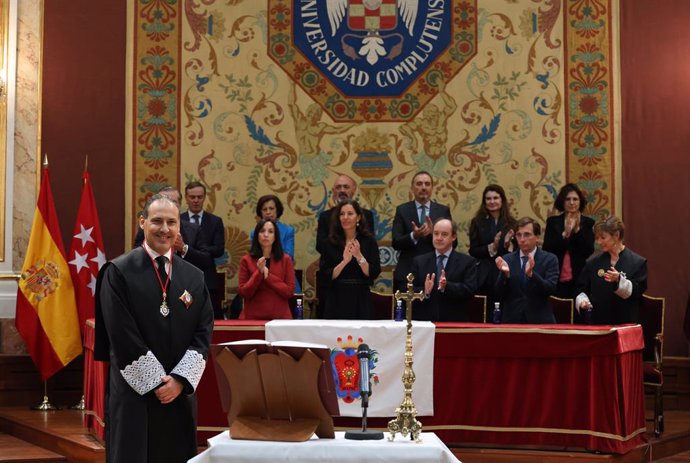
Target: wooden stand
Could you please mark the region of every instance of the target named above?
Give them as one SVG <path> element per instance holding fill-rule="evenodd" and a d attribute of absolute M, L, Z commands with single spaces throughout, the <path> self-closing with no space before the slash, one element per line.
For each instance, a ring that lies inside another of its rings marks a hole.
<path fill-rule="evenodd" d="M 227 414 L 231 438 L 236 439 L 267 440 L 297 442 L 307 440 L 315 433 L 321 438 L 335 438 L 331 415 L 338 415 L 338 408 L 333 379 L 330 369 L 330 353 L 328 348 L 270 344 L 257 340 L 255 345 L 244 342 L 213 346 L 213 353 L 216 365 L 223 374 L 217 374 L 223 409 Z"/>

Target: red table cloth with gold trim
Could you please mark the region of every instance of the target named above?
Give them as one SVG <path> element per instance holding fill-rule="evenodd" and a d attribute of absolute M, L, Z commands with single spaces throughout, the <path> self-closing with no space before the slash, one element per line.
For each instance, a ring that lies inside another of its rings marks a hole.
<path fill-rule="evenodd" d="M 454 323 L 437 323 L 434 362 L 434 417 L 419 417 L 425 431 L 433 431 L 447 444 L 499 446 L 533 446 L 552 449 L 584 449 L 604 452 L 625 453 L 646 442 L 642 372 L 643 335 L 640 325 L 610 326 L 547 325 L 497 325 Z M 220 406 L 213 363 L 209 362 L 198 388 L 198 432 L 200 442 L 226 428 L 227 420 Z M 216 321 L 212 343 L 264 338 L 264 322 L 240 321 Z M 345 429 L 356 428 L 361 424 L 356 418 L 335 418 L 336 427 Z M 369 426 L 385 428 L 388 419 L 369 419 Z"/>

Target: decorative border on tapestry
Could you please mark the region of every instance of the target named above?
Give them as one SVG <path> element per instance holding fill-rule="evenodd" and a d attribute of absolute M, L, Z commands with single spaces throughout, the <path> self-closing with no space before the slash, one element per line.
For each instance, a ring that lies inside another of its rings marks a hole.
<path fill-rule="evenodd" d="M 566 169 L 568 181 L 576 183 L 585 192 L 588 202 L 585 213 L 595 218 L 617 213 L 615 197 L 618 186 L 615 175 L 614 126 L 614 101 L 612 7 L 613 0 L 568 0 L 564 12 L 564 21 L 566 85 Z"/>
<path fill-rule="evenodd" d="M 136 0 L 134 12 L 132 106 L 133 115 L 132 168 L 132 218 L 135 219 L 149 197 L 165 185 L 176 185 L 180 176 L 180 163 L 178 110 L 179 98 L 181 29 L 180 25 L 181 7 L 178 0 Z"/>

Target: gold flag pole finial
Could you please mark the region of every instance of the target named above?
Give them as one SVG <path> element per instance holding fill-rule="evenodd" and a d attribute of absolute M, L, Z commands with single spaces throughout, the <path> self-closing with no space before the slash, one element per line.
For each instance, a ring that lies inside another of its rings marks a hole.
<path fill-rule="evenodd" d="M 48 167 L 48 160 L 47 153 L 44 153 L 44 156 L 43 167 L 46 168 Z"/>

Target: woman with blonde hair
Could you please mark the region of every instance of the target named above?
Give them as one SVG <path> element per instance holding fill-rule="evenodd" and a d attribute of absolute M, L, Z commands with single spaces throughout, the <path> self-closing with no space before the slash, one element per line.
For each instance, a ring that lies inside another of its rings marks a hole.
<path fill-rule="evenodd" d="M 602 253 L 589 259 L 578 279 L 577 288 L 576 308 L 582 313 L 583 310 L 591 310 L 591 319 L 593 324 L 614 325 L 639 322 L 639 314 L 642 297 L 647 287 L 647 260 L 626 247 L 624 243 L 624 223 L 613 215 L 594 224 L 595 239 Z"/>

